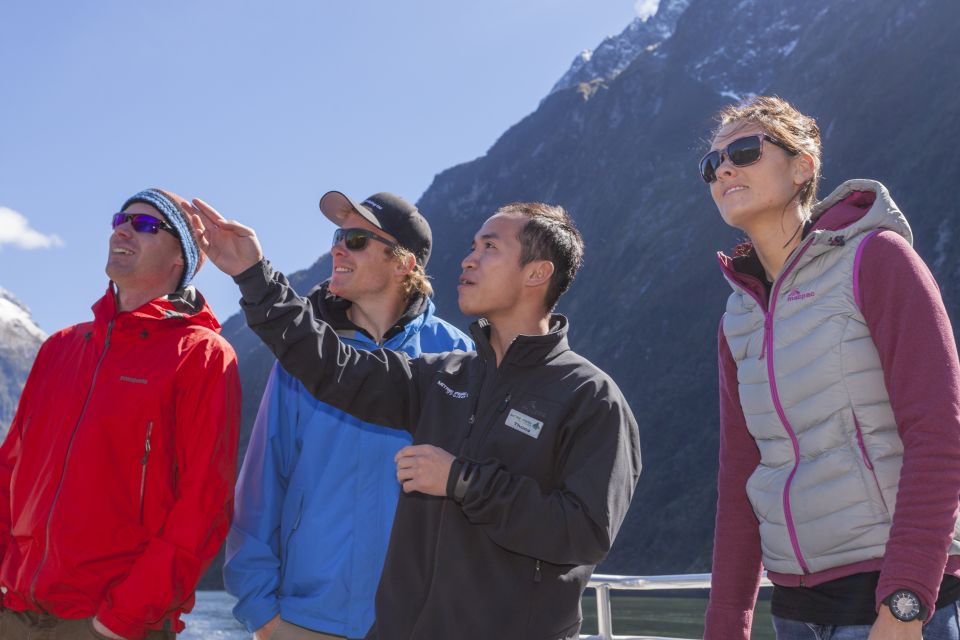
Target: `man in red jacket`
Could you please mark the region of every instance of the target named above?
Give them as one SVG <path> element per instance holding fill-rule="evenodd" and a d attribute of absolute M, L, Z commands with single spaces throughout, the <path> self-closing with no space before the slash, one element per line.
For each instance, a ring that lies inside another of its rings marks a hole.
<path fill-rule="evenodd" d="M 180 197 L 168 192 L 150 188 L 131 197 L 113 218 L 106 271 L 111 281 L 105 295 L 93 305 L 94 320 L 56 332 L 41 346 L 0 454 L 0 585 L 3 589 L 0 636 L 3 640 L 89 638 L 170 639 L 185 626 L 179 617 L 193 607 L 195 586 L 225 538 L 231 516 L 240 405 L 240 389 L 235 352 L 219 334 L 220 325 L 200 294 L 189 283 L 203 261 L 188 220 L 179 209 Z"/>

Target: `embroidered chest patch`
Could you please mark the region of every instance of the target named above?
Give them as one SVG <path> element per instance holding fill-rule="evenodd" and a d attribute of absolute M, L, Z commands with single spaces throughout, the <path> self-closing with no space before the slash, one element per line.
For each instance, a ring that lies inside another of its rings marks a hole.
<path fill-rule="evenodd" d="M 543 427 L 543 422 L 518 411 L 513 408 L 508 415 L 505 422 L 507 426 L 535 439 L 538 438 Z"/>

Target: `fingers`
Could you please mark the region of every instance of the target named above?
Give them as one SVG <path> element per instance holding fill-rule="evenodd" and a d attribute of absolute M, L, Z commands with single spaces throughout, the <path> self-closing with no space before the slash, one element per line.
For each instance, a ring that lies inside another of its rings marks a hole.
<path fill-rule="evenodd" d="M 192 201 L 194 210 L 205 218 L 216 224 L 222 222 L 226 222 L 224 217 L 212 207 L 201 199 L 194 197 Z"/>
<path fill-rule="evenodd" d="M 198 198 L 193 198 L 192 214 L 200 216 L 201 222 L 206 222 L 220 229 L 231 232 L 240 237 L 250 237 L 255 236 L 255 231 L 251 228 L 244 225 L 234 220 L 227 220 L 221 214 L 208 204 Z"/>

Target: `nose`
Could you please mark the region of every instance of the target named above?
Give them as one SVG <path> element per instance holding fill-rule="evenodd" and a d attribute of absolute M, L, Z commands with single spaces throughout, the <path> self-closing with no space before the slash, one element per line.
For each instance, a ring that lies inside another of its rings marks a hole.
<path fill-rule="evenodd" d="M 343 245 L 343 241 L 333 243 L 331 250 L 331 255 L 334 257 L 341 257 L 346 256 L 348 252 Z"/>
<path fill-rule="evenodd" d="M 476 264 L 476 250 L 471 250 L 465 257 L 461 262 L 461 268 L 464 270 L 475 268 Z"/>
<path fill-rule="evenodd" d="M 726 176 L 732 175 L 736 173 L 736 167 L 730 160 L 729 156 L 724 153 L 720 153 L 720 163 L 716 170 L 716 174 L 718 175 L 722 174 Z"/>
<path fill-rule="evenodd" d="M 125 238 L 130 238 L 133 234 L 133 230 L 132 225 L 130 220 L 126 220 L 124 223 L 113 228 L 113 233 L 118 236 Z"/>

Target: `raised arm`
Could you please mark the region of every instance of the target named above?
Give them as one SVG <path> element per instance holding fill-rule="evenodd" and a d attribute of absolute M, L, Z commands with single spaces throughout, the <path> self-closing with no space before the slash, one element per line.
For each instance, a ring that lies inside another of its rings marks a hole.
<path fill-rule="evenodd" d="M 358 350 L 341 342 L 333 329 L 318 318 L 309 301 L 296 293 L 282 273 L 275 272 L 264 258 L 254 230 L 235 221 L 228 221 L 203 201 L 195 198 L 191 211 L 197 231 L 197 242 L 217 267 L 234 278 L 242 294 L 241 306 L 249 326 L 273 352 L 284 369 L 297 379 L 317 398 L 365 421 L 390 427 L 413 431 L 419 414 L 418 374 L 424 363 L 423 358 L 411 359 L 405 354 L 382 349 L 372 352 Z"/>

